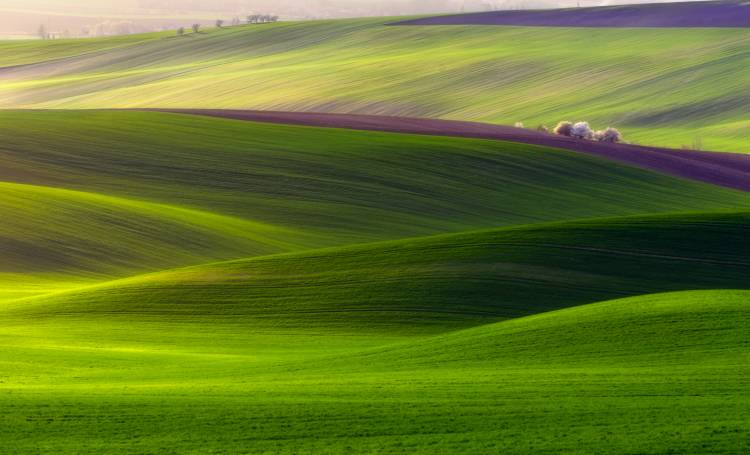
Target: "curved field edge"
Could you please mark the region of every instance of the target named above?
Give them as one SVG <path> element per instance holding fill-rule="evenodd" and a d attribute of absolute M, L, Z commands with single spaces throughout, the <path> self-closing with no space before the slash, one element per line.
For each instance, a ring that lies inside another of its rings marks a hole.
<path fill-rule="evenodd" d="M 747 259 L 749 215 L 746 211 L 607 219 L 501 229 L 327 249 L 226 262 L 157 273 L 29 299 L 12 300 L 3 304 L 2 312 L 6 320 L 73 318 L 115 321 L 229 322 L 263 330 L 275 329 L 356 332 L 434 333 L 624 296 L 667 291 L 745 287 L 750 263 Z"/>
<path fill-rule="evenodd" d="M 667 149 L 626 144 L 609 144 L 554 135 L 521 128 L 513 128 L 499 125 L 431 119 L 318 113 L 195 109 L 153 109 L 156 111 L 208 116 L 248 121 L 349 129 L 499 140 L 551 147 L 590 154 L 614 161 L 675 176 L 750 192 L 750 155 L 743 154 Z"/>
<path fill-rule="evenodd" d="M 3 252 L 0 262 L 0 283 L 6 275 L 14 281 L 23 273 L 31 282 L 36 274 L 48 282 L 56 275 L 61 281 L 81 279 L 102 279 L 216 260 L 302 249 L 318 245 L 314 236 L 289 229 L 183 207 L 58 188 L 0 182 L 0 212 L 5 215 L 0 223 L 0 248 Z"/>
<path fill-rule="evenodd" d="M 495 369 L 514 368 L 582 368 L 599 366 L 614 367 L 656 367 L 688 365 L 697 368 L 721 365 L 743 365 L 750 355 L 750 290 L 723 289 L 650 294 L 582 305 L 504 321 L 371 350 L 334 363 L 343 371 L 401 371 L 429 369 L 469 369 L 490 366 Z"/>

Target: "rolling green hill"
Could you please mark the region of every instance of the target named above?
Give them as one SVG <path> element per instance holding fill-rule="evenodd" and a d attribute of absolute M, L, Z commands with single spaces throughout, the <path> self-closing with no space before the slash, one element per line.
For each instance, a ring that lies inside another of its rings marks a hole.
<path fill-rule="evenodd" d="M 413 370 L 439 368 L 486 367 L 490 364 L 497 369 L 514 366 L 528 368 L 572 368 L 589 366 L 602 367 L 669 367 L 688 364 L 694 366 L 738 365 L 750 355 L 747 344 L 750 340 L 746 331 L 750 326 L 750 291 L 695 291 L 648 295 L 591 304 L 497 323 L 423 339 L 415 343 L 404 343 L 356 354 L 363 370 L 372 371 L 372 366 L 382 365 L 389 370 Z M 339 364 L 356 371 L 349 358 Z"/>
<path fill-rule="evenodd" d="M 666 212 L 748 208 L 749 194 L 669 177 L 571 152 L 535 146 L 490 141 L 261 124 L 193 116 L 145 112 L 37 112 L 11 111 L 0 113 L 1 157 L 0 178 L 7 181 L 68 189 L 183 207 L 324 235 L 332 238 L 329 244 L 381 240 L 498 226 L 591 217 Z"/>
<path fill-rule="evenodd" d="M 496 227 L 583 218 L 658 213 L 750 209 L 750 194 L 674 178 L 571 152 L 504 142 L 273 125 L 152 112 L 43 112 L 11 111 L 0 113 L 0 174 L 2 193 L 0 197 L 0 298 L 13 298 L 188 265 L 315 248 Z"/>
<path fill-rule="evenodd" d="M 63 286 L 69 281 L 95 281 L 189 264 L 234 258 L 243 251 L 248 255 L 259 255 L 300 249 L 315 244 L 316 239 L 304 233 L 236 218 L 168 205 L 49 187 L 0 182 L 0 211 L 2 218 L 0 225 L 0 298 L 30 292 L 47 289 L 50 285 Z"/>
<path fill-rule="evenodd" d="M 7 108 L 205 107 L 346 112 L 474 120 L 510 124 L 520 121 L 533 126 L 583 118 L 601 127 L 613 125 L 623 129 L 628 139 L 639 143 L 745 152 L 750 151 L 747 100 L 736 93 L 747 93 L 750 82 L 746 73 L 750 32 L 744 29 L 587 29 L 480 26 L 389 26 L 391 20 L 382 18 L 233 27 L 180 37 L 161 34 L 117 40 L 83 41 L 74 48 L 54 43 L 0 43 L 1 64 L 38 63 L 24 68 L 0 70 L 0 106 Z"/>
<path fill-rule="evenodd" d="M 0 402 L 6 411 L 0 417 L 0 434 L 8 451 L 50 450 L 81 453 L 185 452 L 200 444 L 201 451 L 222 453 L 251 452 L 310 453 L 346 451 L 408 453 L 462 452 L 553 453 L 564 451 L 735 453 L 747 449 L 747 389 L 749 328 L 747 291 L 705 291 L 639 297 L 573 308 L 441 335 L 401 340 L 382 334 L 379 348 L 347 334 L 255 332 L 240 324 L 150 325 L 105 325 L 98 330 L 109 331 L 107 343 L 81 329 L 81 322 L 61 326 L 42 321 L 24 327 L 5 324 L 0 332 L 5 349 L 1 361 L 5 375 L 0 377 Z"/>
<path fill-rule="evenodd" d="M 679 290 L 745 288 L 750 270 L 750 241 L 746 235 L 750 217 L 747 212 L 710 214 L 695 214 L 607 219 L 474 232 L 297 253 L 213 264 L 146 275 L 53 295 L 6 303 L 6 321 L 17 316 L 36 320 L 61 316 L 101 319 L 105 322 L 138 320 L 188 322 L 199 318 L 206 323 L 225 321 L 268 330 L 285 329 L 334 331 L 338 333 L 441 331 L 532 314 L 624 296 Z"/>

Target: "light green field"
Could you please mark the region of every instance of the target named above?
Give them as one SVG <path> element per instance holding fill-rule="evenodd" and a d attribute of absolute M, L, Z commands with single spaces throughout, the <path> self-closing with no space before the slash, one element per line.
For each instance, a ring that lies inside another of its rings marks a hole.
<path fill-rule="evenodd" d="M 76 41 L 74 47 L 54 42 L 0 43 L 0 65 L 41 63 L 12 71 L 0 71 L 0 108 L 203 107 L 319 111 L 451 118 L 510 124 L 521 121 L 532 127 L 564 120 L 587 120 L 599 127 L 618 126 L 633 142 L 673 146 L 699 146 L 709 150 L 750 151 L 750 113 L 744 93 L 750 92 L 749 59 L 750 31 L 739 29 L 585 29 L 460 26 L 438 27 L 388 26 L 390 19 L 360 19 L 356 20 L 286 23 L 236 27 L 180 37 L 162 34 L 115 39 Z"/>
<path fill-rule="evenodd" d="M 10 452 L 117 453 L 322 453 L 372 452 L 415 453 L 500 451 L 507 453 L 605 452 L 610 453 L 736 453 L 748 450 L 747 400 L 748 346 L 750 293 L 746 291 L 707 291 L 649 296 L 591 305 L 434 336 L 399 338 L 387 330 L 370 338 L 317 328 L 258 331 L 250 319 L 223 323 L 197 316 L 193 323 L 143 322 L 134 312 L 128 320 L 105 323 L 84 314 L 74 318 L 57 317 L 26 325 L 4 324 L 2 370 L 12 372 L 2 378 L 0 401 L 6 411 L 0 417 L 0 434 Z"/>
<path fill-rule="evenodd" d="M 126 35 L 115 36 L 92 39 L 59 39 L 46 41 L 36 40 L 12 40 L 0 41 L 2 50 L 0 54 L 0 65 L 4 67 L 37 63 L 43 61 L 54 61 L 77 56 L 94 55 L 130 45 L 154 40 L 158 38 L 161 34 L 151 33 L 150 34 Z M 166 32 L 161 36 L 168 36 Z"/>

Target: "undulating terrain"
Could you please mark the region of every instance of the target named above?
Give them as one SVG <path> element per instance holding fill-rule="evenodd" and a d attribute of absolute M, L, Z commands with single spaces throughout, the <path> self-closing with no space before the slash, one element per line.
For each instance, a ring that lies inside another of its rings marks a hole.
<path fill-rule="evenodd" d="M 73 41 L 0 43 L 0 234 L 0 452 L 101 454 L 272 453 L 503 453 L 736 454 L 750 451 L 750 198 L 750 163 L 747 112 L 741 99 L 750 33 L 743 29 L 600 29 L 393 25 L 389 18 L 234 27 L 179 37 L 167 34 Z M 507 124 L 578 118 L 617 126 L 641 145 L 597 144 L 496 125 L 435 121 L 436 117 Z M 666 150 L 697 138 L 720 153 Z M 295 111 L 386 115 L 390 117 L 302 115 Z M 281 112 L 226 111 L 222 108 L 285 110 Z"/>
<path fill-rule="evenodd" d="M 0 108 L 198 107 L 356 113 L 470 120 L 503 124 L 552 125 L 561 120 L 586 120 L 600 127 L 615 126 L 624 131 L 629 141 L 652 145 L 750 153 L 750 123 L 747 110 L 750 76 L 746 69 L 750 61 L 750 32 L 747 28 L 673 28 L 657 27 L 638 29 L 615 27 L 585 28 L 472 25 L 423 26 L 397 25 L 397 18 L 282 23 L 212 29 L 184 36 L 168 33 L 91 40 L 0 42 Z M 750 8 L 730 2 L 732 8 Z"/>

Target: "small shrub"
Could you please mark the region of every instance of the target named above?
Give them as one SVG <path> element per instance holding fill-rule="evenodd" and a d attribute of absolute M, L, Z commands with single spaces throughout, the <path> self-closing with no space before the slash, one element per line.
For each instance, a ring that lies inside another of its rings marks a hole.
<path fill-rule="evenodd" d="M 610 143 L 617 143 L 622 142 L 622 136 L 620 132 L 616 129 L 608 126 L 605 130 L 594 133 L 594 139 L 601 142 Z"/>
<path fill-rule="evenodd" d="M 192 29 L 193 33 L 198 33 L 200 29 L 200 24 L 196 23 L 192 25 Z"/>
<path fill-rule="evenodd" d="M 567 121 L 563 121 L 558 123 L 554 130 L 554 133 L 558 135 L 565 136 L 571 136 L 572 134 L 573 125 L 571 122 Z"/>
<path fill-rule="evenodd" d="M 185 31 L 184 27 L 179 27 L 177 30 L 177 35 L 180 36 L 184 35 Z"/>
<path fill-rule="evenodd" d="M 537 127 L 537 131 L 541 133 L 545 133 L 545 134 L 549 133 L 549 128 L 544 125 L 540 125 Z"/>
<path fill-rule="evenodd" d="M 572 127 L 570 135 L 575 138 L 580 139 L 592 139 L 594 133 L 587 122 L 576 122 Z"/>

